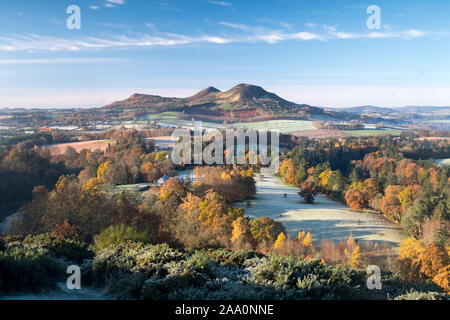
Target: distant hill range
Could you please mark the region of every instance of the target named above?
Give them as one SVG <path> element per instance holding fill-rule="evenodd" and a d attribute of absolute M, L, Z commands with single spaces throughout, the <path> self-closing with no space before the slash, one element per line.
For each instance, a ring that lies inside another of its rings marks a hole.
<path fill-rule="evenodd" d="M 450 115 L 450 106 L 439 107 L 433 106 L 407 106 L 399 108 L 388 108 L 373 106 L 362 106 L 346 108 L 341 108 L 336 110 L 343 111 L 358 114 L 360 115 L 365 114 L 383 114 L 387 115 L 392 114 L 411 114 L 434 115 Z"/>
<path fill-rule="evenodd" d="M 273 119 L 309 119 L 332 120 L 350 120 L 360 117 L 353 114 L 320 108 L 288 101 L 273 93 L 268 92 L 261 87 L 249 84 L 239 84 L 227 91 L 223 92 L 213 87 L 209 87 L 190 97 L 184 98 L 163 97 L 155 95 L 135 94 L 124 100 L 112 103 L 102 108 L 104 111 L 119 112 L 127 110 L 135 112 L 137 115 L 147 113 L 157 113 L 171 111 L 180 111 L 179 117 L 183 119 L 194 119 L 217 122 L 228 121 L 257 121 Z"/>

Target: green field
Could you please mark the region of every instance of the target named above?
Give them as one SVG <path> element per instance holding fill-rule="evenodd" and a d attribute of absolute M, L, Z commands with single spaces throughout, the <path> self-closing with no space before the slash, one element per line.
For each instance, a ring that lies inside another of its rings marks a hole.
<path fill-rule="evenodd" d="M 173 111 L 175 112 L 165 112 L 156 114 L 152 114 L 148 115 L 148 119 L 151 120 L 159 119 L 160 120 L 176 120 L 178 116 L 179 112 Z"/>
<path fill-rule="evenodd" d="M 391 134 L 393 136 L 398 136 L 400 135 L 402 131 L 400 130 L 384 130 L 382 129 L 378 130 L 374 129 L 371 129 L 367 130 L 346 130 L 338 131 L 347 135 L 352 136 L 375 136 Z"/>
<path fill-rule="evenodd" d="M 299 131 L 312 130 L 314 129 L 312 121 L 300 120 L 269 120 L 267 121 L 244 123 L 231 123 L 226 126 L 220 123 L 215 123 L 202 121 L 203 127 L 207 129 L 223 129 L 226 127 L 230 127 L 261 130 L 279 130 L 280 133 L 287 133 Z M 192 126 L 192 120 L 187 120 L 177 119 L 179 112 L 165 112 L 161 113 L 148 115 L 148 120 L 156 120 L 169 125 L 180 126 Z"/>
<path fill-rule="evenodd" d="M 280 133 L 287 133 L 299 131 L 312 130 L 315 128 L 312 124 L 312 121 L 298 120 L 269 120 L 264 122 L 242 123 L 237 123 L 231 124 L 235 127 L 240 128 L 244 128 L 260 130 L 276 130 L 278 129 Z"/>

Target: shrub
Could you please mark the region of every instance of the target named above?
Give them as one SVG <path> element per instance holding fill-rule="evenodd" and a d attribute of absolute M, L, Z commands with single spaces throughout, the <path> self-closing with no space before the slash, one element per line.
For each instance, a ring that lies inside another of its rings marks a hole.
<path fill-rule="evenodd" d="M 150 241 L 150 237 L 147 232 L 138 232 L 131 227 L 127 227 L 122 224 L 114 226 L 111 226 L 103 230 L 102 230 L 100 234 L 94 237 L 94 246 L 97 251 L 104 249 L 112 245 L 116 245 L 124 242 L 129 241 L 141 242 L 145 243 Z"/>
<path fill-rule="evenodd" d="M 190 258 L 186 260 L 186 267 L 194 270 L 197 272 L 203 273 L 212 276 L 210 277 L 214 276 L 213 269 L 214 269 L 214 265 L 213 263 L 206 253 L 202 251 L 196 251 Z"/>
<path fill-rule="evenodd" d="M 78 263 L 82 263 L 86 259 L 92 259 L 94 256 L 94 252 L 88 248 L 87 244 L 83 242 L 74 240 L 62 239 L 53 236 L 49 234 L 42 234 L 35 236 L 27 236 L 23 239 L 22 243 L 26 245 L 38 246 L 48 251 L 51 256 Z"/>
<path fill-rule="evenodd" d="M 395 298 L 395 300 L 450 300 L 450 295 L 444 293 L 434 292 L 424 292 L 410 291 L 409 293 L 401 295 Z"/>
<path fill-rule="evenodd" d="M 205 252 L 212 260 L 225 265 L 230 264 L 228 265 L 242 266 L 247 259 L 251 259 L 262 255 L 258 255 L 255 251 L 245 251 L 241 250 L 237 251 L 232 251 L 225 249 L 218 249 L 214 250 L 209 250 Z"/>
<path fill-rule="evenodd" d="M 10 243 L 4 251 L 0 253 L 0 292 L 6 293 L 21 292 L 36 292 L 48 289 L 55 288 L 57 282 L 65 277 L 65 269 L 63 265 L 49 254 L 47 250 L 33 245 L 25 245 L 18 243 Z"/>
<path fill-rule="evenodd" d="M 170 275 L 164 278 L 153 277 L 147 280 L 144 285 L 141 292 L 141 298 L 148 300 L 164 300 L 168 299 L 169 294 L 183 289 L 202 286 L 207 282 L 207 278 L 203 275 L 186 271 L 184 274 L 178 275 Z M 185 300 L 189 297 L 184 297 Z"/>
<path fill-rule="evenodd" d="M 444 267 L 438 271 L 437 275 L 433 278 L 433 282 L 440 286 L 442 288 L 448 293 L 450 294 L 450 265 L 446 265 L 448 266 Z"/>

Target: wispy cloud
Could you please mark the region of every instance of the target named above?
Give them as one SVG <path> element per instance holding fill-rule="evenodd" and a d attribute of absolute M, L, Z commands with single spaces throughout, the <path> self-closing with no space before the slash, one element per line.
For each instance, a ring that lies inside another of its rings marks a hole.
<path fill-rule="evenodd" d="M 95 36 L 72 39 L 33 34 L 25 35 L 13 35 L 0 37 L 0 51 L 16 51 L 35 50 L 58 51 L 76 51 L 84 49 L 118 48 L 129 47 L 173 46 L 200 43 L 224 44 L 231 43 L 251 43 L 264 42 L 273 44 L 284 41 L 307 41 L 316 40 L 323 41 L 345 39 L 343 40 L 358 39 L 400 39 L 409 40 L 420 37 L 433 36 L 448 36 L 448 33 L 440 32 L 429 32 L 413 29 L 401 31 L 393 31 L 389 30 L 358 33 L 339 31 L 337 26 L 324 26 L 322 31 L 318 30 L 308 31 L 296 31 L 285 28 L 273 29 L 228 22 L 219 22 L 218 24 L 240 32 L 223 35 L 203 34 L 193 36 L 169 33 L 161 34 L 147 34 L 137 33 L 126 36 L 95 37 Z"/>
<path fill-rule="evenodd" d="M 208 2 L 215 5 L 224 6 L 231 7 L 232 5 L 231 3 L 223 1 L 210 1 Z"/>
<path fill-rule="evenodd" d="M 36 64 L 62 64 L 93 63 L 97 64 L 98 63 L 114 63 L 127 62 L 131 60 L 119 58 L 55 58 L 53 59 L 0 59 L 0 65 L 14 65 L 21 64 L 25 65 Z"/>
<path fill-rule="evenodd" d="M 123 0 L 106 0 L 106 1 L 114 4 L 121 5 L 125 4 L 125 1 Z"/>

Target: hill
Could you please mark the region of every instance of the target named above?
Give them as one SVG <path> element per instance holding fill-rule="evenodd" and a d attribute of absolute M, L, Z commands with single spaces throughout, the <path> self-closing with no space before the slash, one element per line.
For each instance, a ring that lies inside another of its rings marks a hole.
<path fill-rule="evenodd" d="M 180 112 L 180 118 L 205 120 L 218 122 L 227 120 L 234 121 L 238 121 L 242 120 L 251 121 L 285 118 L 301 118 L 320 119 L 324 120 L 331 119 L 349 119 L 349 114 L 337 112 L 307 105 L 294 103 L 286 100 L 273 93 L 266 91 L 262 87 L 249 84 L 239 84 L 227 91 L 223 92 L 213 87 L 209 87 L 190 97 L 184 98 L 171 98 L 154 95 L 135 94 L 124 100 L 114 102 L 102 108 L 105 110 L 119 112 L 127 110 L 139 113 L 157 113 L 171 111 L 176 111 Z"/>
<path fill-rule="evenodd" d="M 394 114 L 411 114 L 440 115 L 438 114 L 446 115 L 450 114 L 450 107 L 423 106 L 406 106 L 398 108 L 388 108 L 366 105 L 368 106 L 359 106 L 355 107 L 343 108 L 337 110 L 347 112 L 358 114 L 387 114 L 385 115 Z"/>

